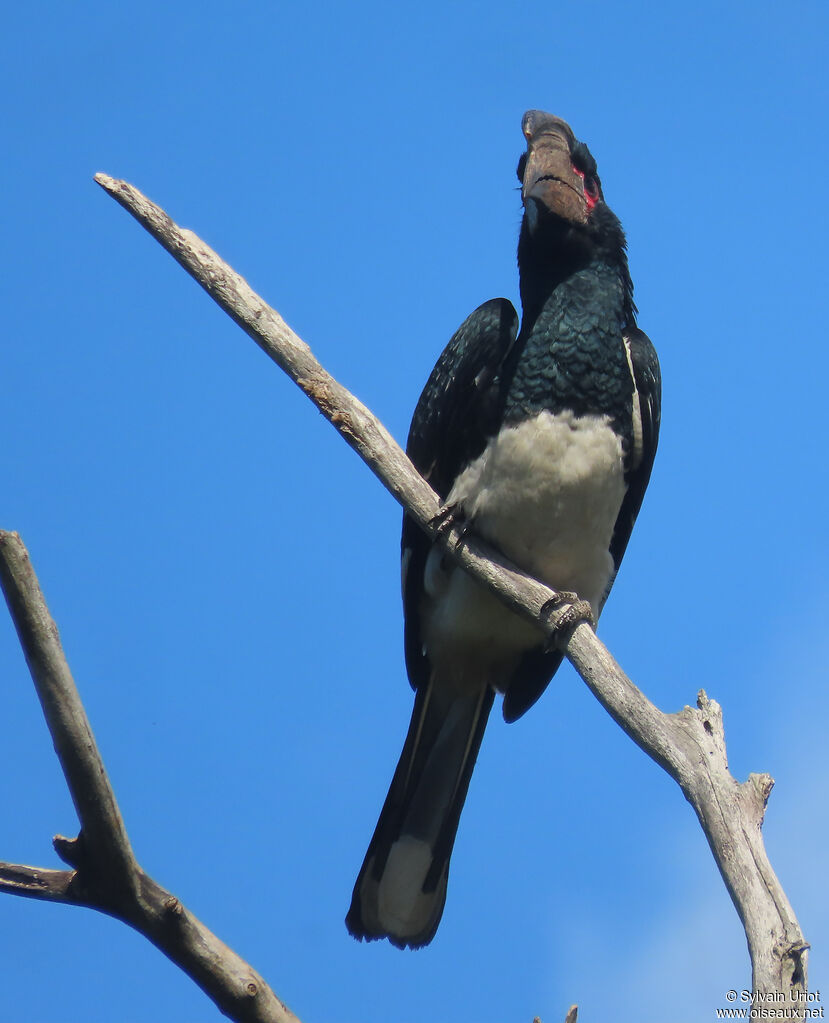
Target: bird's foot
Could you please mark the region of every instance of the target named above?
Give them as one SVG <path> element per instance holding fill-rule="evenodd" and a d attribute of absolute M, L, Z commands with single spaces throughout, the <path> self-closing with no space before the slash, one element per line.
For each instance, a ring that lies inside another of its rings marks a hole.
<path fill-rule="evenodd" d="M 569 591 L 558 591 L 556 596 L 545 602 L 541 609 L 540 615 L 546 618 L 548 623 L 553 630 L 547 641 L 548 650 L 558 649 L 567 638 L 575 626 L 585 622 L 595 629 L 595 620 L 591 604 L 587 601 L 581 599 L 577 593 Z"/>
<path fill-rule="evenodd" d="M 471 527 L 460 506 L 456 504 L 443 506 L 437 514 L 430 521 L 429 525 L 435 528 L 435 539 L 447 539 L 456 530 L 455 547 L 460 547 Z"/>

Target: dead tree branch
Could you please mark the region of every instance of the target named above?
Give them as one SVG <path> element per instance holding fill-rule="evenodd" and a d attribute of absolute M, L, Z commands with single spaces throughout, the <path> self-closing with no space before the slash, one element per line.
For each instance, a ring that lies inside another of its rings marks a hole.
<path fill-rule="evenodd" d="M 281 368 L 295 381 L 428 534 L 467 571 L 560 645 L 592 692 L 627 734 L 675 779 L 694 808 L 746 932 L 752 964 L 754 990 L 761 996 L 780 993 L 802 1007 L 806 983 L 807 944 L 764 850 L 760 829 L 772 781 L 767 775 L 752 775 L 741 785 L 728 772 L 720 707 L 700 691 L 696 707 L 665 715 L 634 686 L 585 622 L 563 635 L 555 631 L 563 612 L 555 592 L 525 575 L 480 541 L 440 527 L 440 501 L 382 425 L 318 363 L 308 347 L 260 297 L 198 237 L 174 224 L 167 215 L 129 184 L 98 174 L 95 180 L 142 224 Z M 82 823 L 82 851 L 63 839 L 57 849 L 76 870 L 56 872 L 0 863 L 0 891 L 93 906 L 133 925 L 187 971 L 228 1015 L 238 1019 L 295 1021 L 261 979 L 137 867 L 94 744 L 85 752 L 78 744 L 92 737 L 67 671 L 55 630 L 35 583 L 33 610 L 20 613 L 27 605 L 9 565 L 26 559 L 23 546 L 10 558 L 14 534 L 1 534 L 3 584 L 16 622 L 34 678 L 50 649 L 55 645 L 64 668 L 49 670 L 61 682 L 50 698 L 68 709 L 52 712 L 43 704 Z M 107 853 L 112 852 L 117 896 L 109 896 L 93 865 L 108 864 Z M 28 620 L 39 623 L 34 649 Z M 102 777 L 89 779 L 98 764 Z M 64 694 L 67 680 L 74 696 Z"/>
<path fill-rule="evenodd" d="M 676 780 L 697 815 L 746 932 L 756 992 L 792 994 L 796 1002 L 806 986 L 807 947 L 792 909 L 766 855 L 760 831 L 772 780 L 768 775 L 752 775 L 740 785 L 728 772 L 720 707 L 700 690 L 696 706 L 670 715 L 663 713 L 636 688 L 585 622 L 563 637 L 556 635 L 557 618 L 546 613 L 557 594 L 524 574 L 477 539 L 441 532 L 439 522 L 440 502 L 381 424 L 320 366 L 308 347 L 261 298 L 198 237 L 174 224 L 167 214 L 129 184 L 98 173 L 95 181 L 138 220 L 208 293 L 304 391 L 424 530 L 473 576 L 488 586 L 512 609 L 532 621 L 559 645 L 593 693 L 628 735 Z"/>
<path fill-rule="evenodd" d="M 201 923 L 176 898 L 145 874 L 136 862 L 116 800 L 60 642 L 58 630 L 49 613 L 26 548 L 17 534 L 0 530 L 0 580 L 81 825 L 78 839 L 54 838 L 55 850 L 74 870 L 64 871 L 0 862 L 0 892 L 92 908 L 122 920 L 144 935 L 193 979 L 228 1017 L 247 1023 L 300 1023 L 256 972 Z"/>

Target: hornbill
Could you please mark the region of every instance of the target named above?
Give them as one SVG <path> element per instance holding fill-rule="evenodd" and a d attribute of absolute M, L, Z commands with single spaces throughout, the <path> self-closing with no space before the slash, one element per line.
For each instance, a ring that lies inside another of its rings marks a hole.
<path fill-rule="evenodd" d="M 406 449 L 413 463 L 442 499 L 449 514 L 525 571 L 559 591 L 576 592 L 597 618 L 616 575 L 644 495 L 656 451 L 660 417 L 660 371 L 654 347 L 637 325 L 623 229 L 605 202 L 595 160 L 562 119 L 534 109 L 524 115 L 522 126 L 527 145 L 517 167 L 524 202 L 518 249 L 522 322 L 508 299 L 484 302 L 459 328 L 437 362 L 415 409 Z M 406 665 L 415 696 L 413 715 L 403 751 L 353 893 L 346 926 L 357 939 L 387 938 L 397 947 L 421 947 L 432 940 L 443 912 L 450 856 L 469 782 L 496 691 L 503 693 L 503 714 L 508 723 L 520 717 L 540 696 L 563 658 L 536 628 L 513 613 L 435 547 L 410 516 L 403 515 L 402 560 Z"/>

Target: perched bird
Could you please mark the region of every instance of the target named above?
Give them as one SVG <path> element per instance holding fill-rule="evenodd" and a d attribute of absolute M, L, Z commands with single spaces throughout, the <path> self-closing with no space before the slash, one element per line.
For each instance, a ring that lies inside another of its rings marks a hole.
<path fill-rule="evenodd" d="M 660 421 L 660 373 L 656 354 L 647 336 L 638 328 L 622 226 L 605 202 L 594 158 L 563 120 L 535 109 L 524 115 L 522 127 L 528 147 L 518 163 L 524 210 L 518 246 L 522 324 L 508 299 L 492 299 L 473 312 L 451 339 L 428 380 L 412 419 L 407 449 L 412 462 L 440 496 L 449 513 L 525 571 L 559 591 L 575 591 L 599 615 L 626 548 L 651 473 Z M 346 926 L 357 939 L 387 938 L 397 947 L 420 947 L 432 940 L 443 912 L 450 857 L 463 804 L 496 690 L 502 693 L 504 719 L 515 721 L 539 698 L 563 658 L 536 628 L 513 613 L 441 553 L 410 517 L 403 515 L 402 558 L 406 664 L 416 701 L 403 751 L 353 893 Z"/>

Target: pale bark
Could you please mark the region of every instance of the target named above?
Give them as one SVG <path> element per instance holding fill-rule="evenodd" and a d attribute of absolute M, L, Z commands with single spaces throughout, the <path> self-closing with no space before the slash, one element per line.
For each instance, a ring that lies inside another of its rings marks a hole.
<path fill-rule="evenodd" d="M 561 630 L 568 611 L 554 591 L 525 575 L 484 544 L 451 524 L 442 529 L 441 502 L 382 425 L 319 365 L 308 347 L 260 297 L 198 237 L 174 224 L 167 215 L 129 184 L 98 174 L 95 180 L 142 224 L 286 373 L 294 380 L 427 533 L 469 573 L 493 590 L 508 606 L 537 625 L 562 649 L 593 693 L 629 736 L 675 779 L 694 808 L 746 932 L 755 992 L 796 998 L 806 990 L 807 947 L 792 910 L 766 856 L 760 829 L 773 781 L 768 775 L 753 774 L 741 785 L 728 772 L 720 707 L 700 690 L 696 707 L 665 715 L 633 685 L 585 621 Z M 91 860 L 79 863 L 72 844 L 63 839 L 57 849 L 77 870 L 56 872 L 0 863 L 0 890 L 55 901 L 79 902 L 119 916 L 145 934 L 193 976 L 227 1014 L 239 1019 L 295 1020 L 252 970 L 139 871 L 120 817 L 60 649 L 55 630 L 38 594 L 23 590 L 9 599 L 34 677 L 43 659 L 57 658 L 45 674 L 60 681 L 43 704 L 81 821 L 84 850 L 90 845 Z M 94 861 L 97 870 L 111 852 L 118 898 L 129 896 L 129 912 L 105 904 L 98 889 L 93 903 L 86 892 L 73 891 L 77 879 Z M 211 946 L 211 953 L 194 960 L 191 943 L 178 936 L 192 929 Z M 263 1007 L 261 1015 L 252 1015 L 244 993 L 256 989 L 248 998 Z M 31 635 L 26 631 L 30 617 L 42 626 Z M 10 550 L 11 534 L 5 534 L 0 549 Z M 65 701 L 65 709 L 50 710 L 52 703 Z M 575 1005 L 567 1019 L 576 1019 Z"/>
<path fill-rule="evenodd" d="M 55 836 L 54 845 L 60 857 L 74 869 L 64 871 L 0 862 L 0 892 L 97 909 L 126 922 L 149 939 L 196 982 L 227 1016 L 246 1023 L 300 1023 L 256 972 L 201 923 L 176 898 L 145 874 L 137 864 L 103 763 L 59 640 L 58 630 L 49 613 L 26 548 L 17 534 L 0 530 L 0 580 L 81 825 L 77 840 Z"/>

